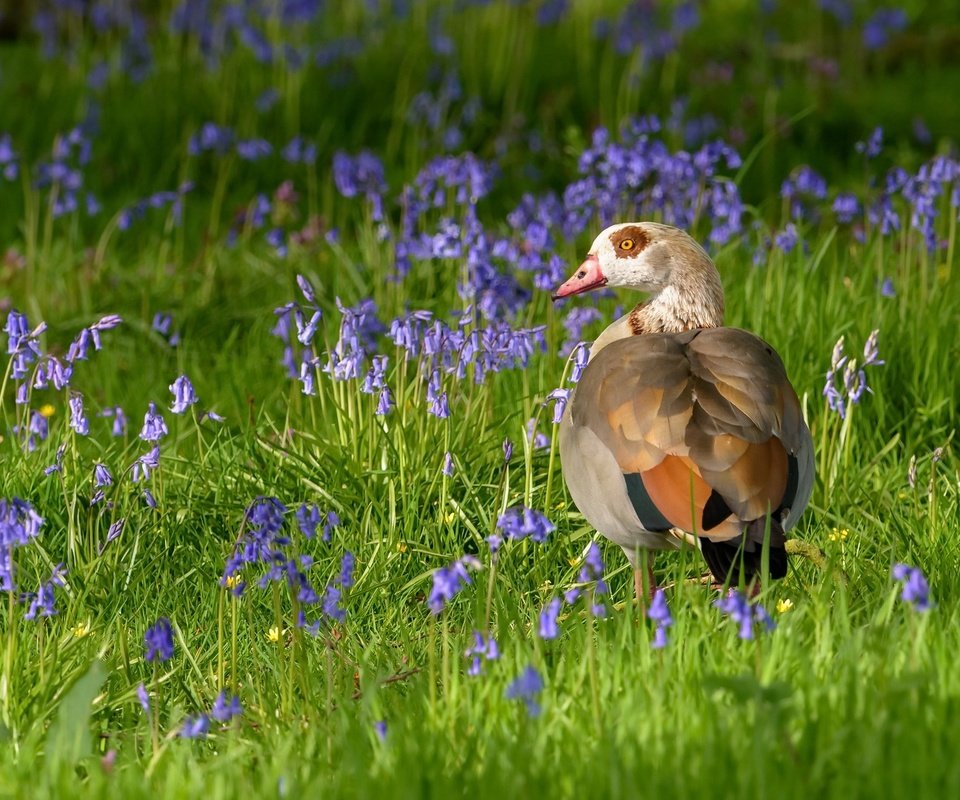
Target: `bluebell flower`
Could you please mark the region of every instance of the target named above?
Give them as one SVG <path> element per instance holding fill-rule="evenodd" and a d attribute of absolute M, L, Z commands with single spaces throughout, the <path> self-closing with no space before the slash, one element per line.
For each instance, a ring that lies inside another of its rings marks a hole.
<path fill-rule="evenodd" d="M 539 543 L 545 542 L 549 534 L 555 530 L 555 525 L 541 513 L 523 506 L 508 508 L 498 519 L 497 526 L 508 538 L 517 540 L 529 537 Z"/>
<path fill-rule="evenodd" d="M 794 223 L 790 222 L 785 226 L 783 230 L 774 235 L 774 244 L 785 254 L 790 253 L 795 247 L 798 241 L 798 232 Z"/>
<path fill-rule="evenodd" d="M 505 693 L 506 699 L 519 699 L 525 703 L 528 713 L 532 717 L 537 717 L 541 712 L 541 708 L 537 700 L 543 688 L 543 681 L 538 671 L 532 666 L 527 666 L 523 672 L 513 681 L 508 686 Z"/>
<path fill-rule="evenodd" d="M 142 493 L 142 495 L 144 502 L 148 507 L 153 509 L 157 508 L 157 502 L 154 496 L 150 490 L 145 488 Z"/>
<path fill-rule="evenodd" d="M 655 622 L 656 626 L 655 637 L 651 645 L 655 649 L 659 649 L 665 647 L 668 643 L 666 629 L 674 623 L 668 607 L 665 594 L 662 589 L 657 589 L 652 602 L 647 612 L 647 617 Z"/>
<path fill-rule="evenodd" d="M 157 411 L 155 403 L 149 402 L 148 411 L 145 415 L 143 427 L 140 433 L 140 438 L 145 441 L 158 441 L 169 433 L 165 422 L 163 418 Z"/>
<path fill-rule="evenodd" d="M 67 569 L 61 564 L 54 568 L 50 578 L 41 584 L 36 595 L 32 595 L 30 606 L 24 616 L 25 619 L 32 620 L 38 617 L 49 617 L 58 614 L 55 604 L 55 586 L 66 586 L 64 578 Z"/>
<path fill-rule="evenodd" d="M 323 526 L 323 532 L 322 539 L 325 543 L 331 540 L 333 530 L 341 524 L 340 516 L 334 511 L 332 510 L 327 512 L 326 516 L 326 520 Z"/>
<path fill-rule="evenodd" d="M 163 617 L 158 619 L 155 625 L 147 629 L 144 636 L 144 641 L 146 649 L 145 656 L 145 661 L 165 661 L 170 659 L 174 652 L 173 631 L 169 619 Z"/>
<path fill-rule="evenodd" d="M 560 388 L 554 390 L 547 395 L 544 405 L 552 401 L 554 402 L 552 422 L 557 425 L 561 422 L 570 394 L 570 390 Z"/>
<path fill-rule="evenodd" d="M 476 558 L 471 556 L 464 556 L 448 566 L 435 570 L 433 574 L 433 583 L 427 600 L 427 604 L 432 614 L 437 615 L 443 610 L 447 602 L 451 600 L 467 585 L 472 583 L 468 572 L 469 568 L 477 569 L 480 565 Z"/>
<path fill-rule="evenodd" d="M 197 155 L 208 151 L 222 154 L 226 152 L 232 143 L 234 136 L 231 130 L 208 121 L 201 128 L 199 132 L 190 137 L 188 144 L 188 155 Z"/>
<path fill-rule="evenodd" d="M 513 443 L 509 438 L 505 438 L 502 444 L 502 447 L 504 463 L 509 463 L 512 458 L 513 452 Z"/>
<path fill-rule="evenodd" d="M 453 476 L 455 471 L 455 467 L 452 455 L 450 452 L 445 452 L 444 461 L 442 469 L 442 474 L 448 477 Z"/>
<path fill-rule="evenodd" d="M 151 709 L 149 694 L 142 682 L 137 686 L 136 693 L 140 705 L 145 714 L 149 717 Z"/>
<path fill-rule="evenodd" d="M 374 723 L 374 730 L 381 742 L 385 741 L 387 736 L 388 730 L 387 722 L 383 720 L 379 720 Z"/>
<path fill-rule="evenodd" d="M 48 466 L 44 469 L 44 474 L 48 476 L 55 472 L 62 473 L 62 461 L 66 448 L 66 444 L 64 443 L 59 446 L 56 452 L 54 463 Z"/>
<path fill-rule="evenodd" d="M 100 463 L 94 465 L 94 481 L 96 487 L 101 487 L 113 485 L 113 479 L 112 475 L 107 467 Z"/>
<path fill-rule="evenodd" d="M 340 607 L 340 603 L 342 596 L 342 592 L 339 587 L 331 584 L 326 587 L 325 593 L 322 604 L 323 612 L 330 618 L 341 623 L 345 621 L 346 613 L 344 609 Z"/>
<path fill-rule="evenodd" d="M 136 483 L 140 481 L 149 479 L 151 471 L 159 467 L 160 449 L 156 444 L 150 451 L 137 459 L 131 468 L 131 478 L 132 482 Z"/>
<path fill-rule="evenodd" d="M 85 415 L 82 395 L 78 393 L 73 393 L 68 400 L 70 412 L 70 426 L 77 434 L 85 436 L 89 434 L 89 423 Z"/>
<path fill-rule="evenodd" d="M 125 518 L 120 518 L 111 523 L 108 529 L 107 536 L 104 542 L 98 549 L 99 554 L 103 553 L 107 545 L 118 538 L 121 534 L 125 526 Z"/>
<path fill-rule="evenodd" d="M 479 676 L 482 672 L 482 664 L 483 660 L 492 661 L 500 658 L 500 652 L 496 641 L 492 635 L 488 637 L 484 637 L 480 631 L 473 631 L 474 641 L 473 646 L 467 649 L 464 654 L 465 657 L 471 659 L 471 663 L 467 671 L 469 676 Z"/>
<path fill-rule="evenodd" d="M 173 413 L 180 414 L 184 412 L 191 406 L 198 402 L 198 398 L 194 390 L 192 383 L 186 375 L 180 375 L 169 388 L 174 397 L 174 401 L 171 409 Z"/>
<path fill-rule="evenodd" d="M 906 28 L 908 20 L 905 11 L 896 7 L 879 9 L 865 22 L 862 33 L 863 42 L 866 50 L 877 50 L 883 48 L 889 41 L 891 34 L 900 32 Z"/>
<path fill-rule="evenodd" d="M 199 714 L 194 716 L 188 716 L 184 721 L 179 733 L 179 738 L 190 739 L 201 739 L 206 738 L 209 730 L 209 717 L 205 714 Z"/>
<path fill-rule="evenodd" d="M 306 538 L 311 539 L 316 535 L 316 530 L 321 520 L 321 515 L 318 507 L 314 504 L 308 505 L 303 503 L 297 510 L 295 514 L 296 520 L 301 531 Z"/>
<path fill-rule="evenodd" d="M 573 357 L 572 359 L 573 365 L 570 377 L 571 383 L 578 383 L 589 361 L 590 347 L 587 343 L 581 342 L 576 347 L 573 352 Z"/>
<path fill-rule="evenodd" d="M 355 566 L 355 556 L 349 551 L 344 553 L 341 562 L 341 570 L 336 582 L 344 588 L 351 588 L 354 584 L 354 579 L 353 575 Z"/>
<path fill-rule="evenodd" d="M 380 390 L 377 406 L 374 413 L 379 416 L 384 416 L 389 414 L 393 408 L 394 404 L 389 387 L 385 386 Z"/>
<path fill-rule="evenodd" d="M 926 611 L 933 607 L 929 594 L 929 585 L 921 570 L 903 563 L 898 563 L 893 568 L 892 572 L 894 579 L 902 584 L 901 599 L 912 606 L 917 611 Z"/>
<path fill-rule="evenodd" d="M 222 690 L 215 699 L 210 715 L 217 721 L 223 723 L 230 722 L 233 718 L 242 714 L 243 710 L 239 698 L 235 695 L 231 695 L 228 700 L 226 691 Z"/>
<path fill-rule="evenodd" d="M 880 293 L 882 297 L 891 298 L 896 296 L 896 292 L 893 280 L 889 277 L 885 277 L 880 287 Z"/>
<path fill-rule="evenodd" d="M 271 144 L 265 140 L 257 138 L 238 141 L 235 146 L 237 154 L 241 159 L 248 161 L 256 161 L 272 154 L 273 148 Z"/>
<path fill-rule="evenodd" d="M 559 636 L 558 618 L 562 605 L 562 600 L 556 596 L 550 600 L 544 607 L 540 613 L 538 633 L 541 638 L 545 640 L 552 640 Z"/>
<path fill-rule="evenodd" d="M 842 224 L 848 224 L 858 217 L 862 212 L 859 201 L 855 195 L 850 193 L 839 193 L 833 202 L 832 209 L 837 217 L 837 221 Z"/>
<path fill-rule="evenodd" d="M 440 419 L 445 419 L 450 417 L 450 409 L 446 392 L 442 392 L 430 405 L 428 409 L 429 413 Z"/>
<path fill-rule="evenodd" d="M 879 357 L 878 342 L 878 330 L 873 330 L 864 345 L 864 361 L 859 365 L 856 359 L 850 359 L 844 352 L 844 337 L 840 337 L 834 347 L 831 359 L 831 365 L 826 375 L 825 385 L 822 393 L 827 399 L 829 407 L 844 419 L 849 406 L 859 402 L 865 392 L 872 392 L 867 382 L 866 368 L 885 364 Z"/>
<path fill-rule="evenodd" d="M 113 419 L 111 432 L 114 437 L 122 437 L 126 434 L 127 426 L 127 419 L 121 406 L 114 406 L 105 408 L 99 413 L 99 416 Z"/>
<path fill-rule="evenodd" d="M 738 636 L 744 640 L 750 640 L 754 638 L 754 622 L 759 621 L 769 632 L 775 628 L 775 623 L 760 603 L 751 604 L 750 600 L 742 593 L 735 589 L 730 589 L 725 597 L 714 601 L 713 605 L 732 618 L 739 625 Z"/>

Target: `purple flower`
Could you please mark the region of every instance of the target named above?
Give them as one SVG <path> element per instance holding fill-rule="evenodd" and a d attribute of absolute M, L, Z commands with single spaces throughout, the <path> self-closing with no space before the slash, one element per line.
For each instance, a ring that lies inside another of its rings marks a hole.
<path fill-rule="evenodd" d="M 173 632 L 170 620 L 164 617 L 159 619 L 155 625 L 147 629 L 144 639 L 146 649 L 145 660 L 150 661 L 158 660 L 163 661 L 169 660 L 173 655 L 174 651 Z"/>
<path fill-rule="evenodd" d="M 929 595 L 929 585 L 921 570 L 903 563 L 898 563 L 893 568 L 892 573 L 894 579 L 902 584 L 901 599 L 912 606 L 917 611 L 928 611 L 933 605 Z"/>
<path fill-rule="evenodd" d="M 179 733 L 180 738 L 189 739 L 201 739 L 206 738 L 209 728 L 209 717 L 205 714 L 199 714 L 194 716 L 188 716 L 184 721 Z"/>
<path fill-rule="evenodd" d="M 467 585 L 472 583 L 468 572 L 468 568 L 478 569 L 480 565 L 476 558 L 469 556 L 464 556 L 448 566 L 434 570 L 432 587 L 427 602 L 429 608 L 432 614 L 437 615 L 441 613 L 447 603 L 451 600 Z"/>
<path fill-rule="evenodd" d="M 647 617 L 656 623 L 656 629 L 654 641 L 650 645 L 655 649 L 660 649 L 664 647 L 668 644 L 666 629 L 674 623 L 668 607 L 663 589 L 657 589 L 652 602 L 647 612 Z"/>
<path fill-rule="evenodd" d="M 446 452 L 442 469 L 442 474 L 449 477 L 454 475 L 455 467 L 452 455 L 450 452 Z"/>
<path fill-rule="evenodd" d="M 389 414 L 393 408 L 394 404 L 389 387 L 385 386 L 381 389 L 377 405 L 374 413 L 379 416 L 384 416 Z"/>
<path fill-rule="evenodd" d="M 905 12 L 899 8 L 878 9 L 864 24 L 862 35 L 864 45 L 867 50 L 875 50 L 883 48 L 888 42 L 891 34 L 899 32 L 906 28 L 908 19 Z"/>
<path fill-rule="evenodd" d="M 490 661 L 500 659 L 500 654 L 499 649 L 496 641 L 492 635 L 485 638 L 480 632 L 475 630 L 473 633 L 474 639 L 474 645 L 465 651 L 464 656 L 471 659 L 471 663 L 467 671 L 469 676 L 479 676 L 482 672 L 482 660 Z"/>
<path fill-rule="evenodd" d="M 341 571 L 336 581 L 342 588 L 351 588 L 354 584 L 354 579 L 353 574 L 355 566 L 355 557 L 351 552 L 347 551 L 343 555 L 341 563 Z"/>
<path fill-rule="evenodd" d="M 536 418 L 530 418 L 526 425 L 527 438 L 534 450 L 544 449 L 550 447 L 550 439 L 544 434 L 536 429 Z"/>
<path fill-rule="evenodd" d="M 573 366 L 570 377 L 571 383 L 578 383 L 589 361 L 590 347 L 587 343 L 580 342 L 573 351 Z"/>
<path fill-rule="evenodd" d="M 544 405 L 552 401 L 555 403 L 553 413 L 552 423 L 559 424 L 562 419 L 570 394 L 570 389 L 557 388 L 547 395 Z"/>
<path fill-rule="evenodd" d="M 102 553 L 108 544 L 118 538 L 121 534 L 125 525 L 125 518 L 121 518 L 113 522 L 110 526 L 109 526 L 106 539 L 99 549 L 99 552 Z"/>
<path fill-rule="evenodd" d="M 323 527 L 322 541 L 326 542 L 330 542 L 333 530 L 341 524 L 341 520 L 336 512 L 331 510 L 326 513 L 326 521 Z"/>
<path fill-rule="evenodd" d="M 555 526 L 542 513 L 522 506 L 507 509 L 498 519 L 497 527 L 508 538 L 519 540 L 529 536 L 536 542 L 541 543 L 545 542 L 549 534 L 555 530 Z"/>
<path fill-rule="evenodd" d="M 855 152 L 863 154 L 869 159 L 878 156 L 882 150 L 883 140 L 883 129 L 879 126 L 874 129 L 869 138 L 865 141 L 855 143 Z"/>
<path fill-rule="evenodd" d="M 70 411 L 70 426 L 77 434 L 85 436 L 89 434 L 89 423 L 84 413 L 84 407 L 82 395 L 78 393 L 73 393 L 68 400 Z"/>
<path fill-rule="evenodd" d="M 737 589 L 730 589 L 726 597 L 714 601 L 713 605 L 732 618 L 739 626 L 738 637 L 744 640 L 750 640 L 754 638 L 753 625 L 754 621 L 760 621 L 768 631 L 775 627 L 775 623 L 763 607 L 758 603 L 752 605 L 747 597 Z"/>
<path fill-rule="evenodd" d="M 555 596 L 542 610 L 539 617 L 539 627 L 538 632 L 540 637 L 545 640 L 549 640 L 556 639 L 559 635 L 558 619 L 562 604 L 561 598 Z"/>
<path fill-rule="evenodd" d="M 50 579 L 40 585 L 37 594 L 32 596 L 31 603 L 23 618 L 30 620 L 40 617 L 50 617 L 58 613 L 55 607 L 55 586 L 65 587 L 64 576 L 66 572 L 65 566 L 61 564 L 53 569 Z"/>
<path fill-rule="evenodd" d="M 180 375 L 169 388 L 174 397 L 174 401 L 171 409 L 173 413 L 180 414 L 184 412 L 192 405 L 198 402 L 198 398 L 195 392 L 192 384 L 186 375 Z"/>
<path fill-rule="evenodd" d="M 55 462 L 44 469 L 44 474 L 49 476 L 51 474 L 55 472 L 62 473 L 62 461 L 66 448 L 66 444 L 61 444 L 58 448 L 55 455 Z"/>
<path fill-rule="evenodd" d="M 121 437 L 126 434 L 127 424 L 127 419 L 120 405 L 103 409 L 98 416 L 113 418 L 112 430 L 111 432 L 114 437 Z"/>
<path fill-rule="evenodd" d="M 211 712 L 211 716 L 217 721 L 223 723 L 229 722 L 233 718 L 242 714 L 243 712 L 239 697 L 232 695 L 228 701 L 226 692 L 222 690 L 218 695 L 214 702 Z"/>
<path fill-rule="evenodd" d="M 832 208 L 837 218 L 837 221 L 842 224 L 847 224 L 853 221 L 856 217 L 862 213 L 859 201 L 856 196 L 850 193 L 841 193 L 836 196 Z"/>
<path fill-rule="evenodd" d="M 139 703 L 145 714 L 150 715 L 151 711 L 149 694 L 142 682 L 137 686 L 136 693 Z"/>
<path fill-rule="evenodd" d="M 107 467 L 100 463 L 94 465 L 94 479 L 96 487 L 101 487 L 113 485 L 113 479 L 112 475 Z"/>
<path fill-rule="evenodd" d="M 334 585 L 327 585 L 322 604 L 323 612 L 330 618 L 341 623 L 345 621 L 346 613 L 344 609 L 340 607 L 340 603 L 342 596 L 342 592 L 340 588 Z"/>
<path fill-rule="evenodd" d="M 795 247 L 798 241 L 798 232 L 794 223 L 790 222 L 785 226 L 783 230 L 774 236 L 774 242 L 778 249 L 786 254 L 792 251 Z"/>
<path fill-rule="evenodd" d="M 504 463 L 509 463 L 512 457 L 513 453 L 513 443 L 509 438 L 505 438 L 502 444 Z"/>
<path fill-rule="evenodd" d="M 321 517 L 318 506 L 303 504 L 296 511 L 295 516 L 300 530 L 307 539 L 311 539 L 315 537 L 317 528 L 320 523 Z"/>
<path fill-rule="evenodd" d="M 156 404 L 150 401 L 147 414 L 145 414 L 143 427 L 140 433 L 140 439 L 147 441 L 158 441 L 169 433 L 165 422 L 161 415 L 157 413 Z"/>
<path fill-rule="evenodd" d="M 379 720 L 374 723 L 374 730 L 381 742 L 385 741 L 387 736 L 388 728 L 386 721 L 382 720 Z"/>
<path fill-rule="evenodd" d="M 428 409 L 429 413 L 440 419 L 447 419 L 450 415 L 450 410 L 446 392 L 442 392 L 430 405 Z"/>
<path fill-rule="evenodd" d="M 131 469 L 131 480 L 135 483 L 140 481 L 149 479 L 152 470 L 159 468 L 160 450 L 159 446 L 155 445 L 149 453 L 145 454 L 136 460 Z"/>
<path fill-rule="evenodd" d="M 543 681 L 538 671 L 532 666 L 527 666 L 523 672 L 513 681 L 508 686 L 505 693 L 506 699 L 519 699 L 525 703 L 528 713 L 532 717 L 538 717 L 542 709 L 536 700 L 543 688 Z"/>

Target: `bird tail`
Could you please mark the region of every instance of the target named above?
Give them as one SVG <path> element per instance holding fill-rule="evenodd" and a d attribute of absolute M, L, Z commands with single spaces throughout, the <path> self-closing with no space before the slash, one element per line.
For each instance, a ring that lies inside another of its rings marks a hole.
<path fill-rule="evenodd" d="M 783 529 L 780 520 L 774 515 L 749 521 L 740 536 L 722 541 L 714 541 L 702 536 L 699 541 L 702 554 L 717 582 L 724 584 L 750 583 L 762 575 L 764 553 L 768 553 L 770 577 L 776 579 L 786 577 L 788 560 Z M 763 547 L 766 539 L 770 547 Z"/>

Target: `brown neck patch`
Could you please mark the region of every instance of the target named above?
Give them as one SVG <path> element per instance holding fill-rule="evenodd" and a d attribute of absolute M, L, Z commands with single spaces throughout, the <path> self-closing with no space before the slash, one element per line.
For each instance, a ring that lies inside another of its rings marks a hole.
<path fill-rule="evenodd" d="M 643 333 L 650 332 L 643 318 L 642 311 L 647 303 L 640 303 L 629 313 L 628 322 L 633 335 L 642 335 Z"/>
<path fill-rule="evenodd" d="M 617 230 L 610 235 L 610 240 L 613 246 L 617 258 L 634 258 L 642 252 L 650 242 L 649 237 L 640 226 L 631 225 Z"/>

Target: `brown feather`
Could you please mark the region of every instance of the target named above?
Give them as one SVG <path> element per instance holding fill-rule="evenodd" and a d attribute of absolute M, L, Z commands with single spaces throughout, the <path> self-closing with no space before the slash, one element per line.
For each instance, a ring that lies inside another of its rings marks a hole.
<path fill-rule="evenodd" d="M 703 508 L 714 490 L 734 513 L 706 535 L 717 541 L 738 535 L 746 523 L 780 507 L 787 481 L 788 453 L 794 453 L 807 435 L 796 396 L 788 381 L 781 361 L 772 348 L 756 336 L 737 329 L 717 328 L 666 334 L 647 334 L 611 342 L 592 361 L 575 393 L 572 410 L 574 424 L 588 426 L 609 449 L 624 473 L 639 473 L 654 505 L 675 526 L 686 531 L 702 533 Z"/>

